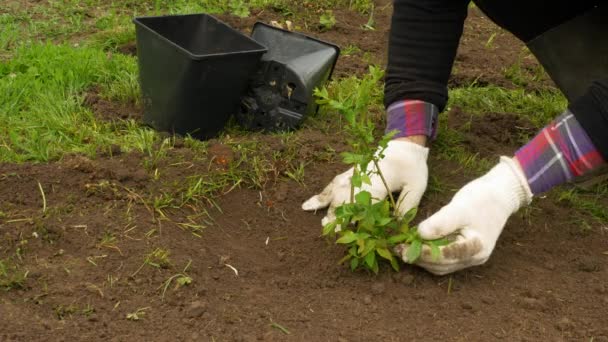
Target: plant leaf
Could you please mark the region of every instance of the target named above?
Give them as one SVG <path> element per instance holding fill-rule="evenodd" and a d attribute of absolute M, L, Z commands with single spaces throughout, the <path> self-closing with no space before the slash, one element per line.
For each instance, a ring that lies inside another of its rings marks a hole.
<path fill-rule="evenodd" d="M 402 242 L 406 240 L 409 236 L 409 234 L 400 234 L 392 236 L 386 241 L 390 244 L 388 245 L 394 245 Z"/>
<path fill-rule="evenodd" d="M 367 191 L 362 191 L 355 195 L 355 199 L 356 203 L 363 205 L 370 205 L 372 196 L 370 195 L 372 194 Z"/>
<path fill-rule="evenodd" d="M 350 265 L 351 271 L 354 271 L 359 265 L 359 260 L 358 258 L 355 258 L 351 259 Z"/>
<path fill-rule="evenodd" d="M 417 208 L 415 207 L 406 212 L 403 217 L 402 219 L 402 223 L 409 224 L 415 217 L 417 213 Z"/>
<path fill-rule="evenodd" d="M 341 244 L 348 244 L 356 240 L 357 240 L 357 236 L 354 232 L 350 231 L 345 231 L 343 236 L 339 238 L 336 242 L 336 243 Z"/>
<path fill-rule="evenodd" d="M 392 258 L 393 257 L 389 250 L 386 248 L 378 248 L 376 250 L 379 255 L 385 259 L 390 261 Z"/>
<path fill-rule="evenodd" d="M 335 232 L 335 229 L 337 225 L 336 220 L 325 225 L 323 229 L 322 235 L 325 236 Z"/>
<path fill-rule="evenodd" d="M 438 260 L 441 254 L 439 247 L 437 245 L 433 243 L 429 243 L 429 244 L 431 251 L 431 255 L 433 260 L 436 261 Z"/>
<path fill-rule="evenodd" d="M 421 240 L 414 240 L 409 247 L 406 253 L 406 257 L 407 257 L 409 263 L 413 263 L 412 264 L 416 262 L 420 256 L 422 248 L 422 244 Z"/>
<path fill-rule="evenodd" d="M 392 257 L 390 261 L 391 265 L 394 270 L 398 272 L 400 268 L 397 259 L 398 258 Z"/>
<path fill-rule="evenodd" d="M 362 253 L 359 253 L 361 257 L 365 257 L 366 256 L 375 249 L 376 245 L 376 240 L 372 239 L 370 239 L 366 241 L 366 244 L 365 248 Z"/>
<path fill-rule="evenodd" d="M 379 226 L 385 226 L 392 222 L 393 219 L 390 217 L 383 217 L 385 218 L 380 218 L 380 219 L 376 221 L 376 225 Z"/>
<path fill-rule="evenodd" d="M 359 254 L 363 253 L 362 252 L 365 248 L 365 240 L 363 238 L 359 238 L 358 240 L 357 238 L 357 243 L 358 249 L 357 253 Z"/>
<path fill-rule="evenodd" d="M 376 256 L 375 252 L 372 251 L 365 256 L 365 262 L 370 269 L 372 269 L 374 264 L 376 260 Z"/>
<path fill-rule="evenodd" d="M 338 263 L 338 264 L 342 264 L 347 261 L 351 259 L 352 257 L 352 255 L 348 254 L 346 255 L 341 259 L 340 260 Z"/>
<path fill-rule="evenodd" d="M 372 271 L 376 274 L 378 274 L 379 268 L 377 259 L 374 259 L 374 263 L 372 267 Z M 375 256 L 375 253 L 374 254 Z"/>
<path fill-rule="evenodd" d="M 370 177 L 366 174 L 363 174 L 361 177 L 362 182 L 366 184 L 371 185 L 371 181 Z"/>

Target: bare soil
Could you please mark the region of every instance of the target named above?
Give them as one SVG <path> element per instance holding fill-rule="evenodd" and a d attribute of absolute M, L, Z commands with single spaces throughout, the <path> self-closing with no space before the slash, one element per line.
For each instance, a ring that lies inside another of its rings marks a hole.
<path fill-rule="evenodd" d="M 235 188 L 218 189 L 213 195 L 218 205 L 205 201 L 189 203 L 181 208 L 156 211 L 142 199 L 159 198 L 162 194 L 183 195 L 183 183 L 192 177 L 214 180 L 226 173 L 225 165 L 238 159 L 238 137 L 229 144 L 210 140 L 208 152 L 196 151 L 178 141 L 162 160 L 116 148 L 94 160 L 75 154 L 49 164 L 0 164 L 0 260 L 9 260 L 28 274 L 23 286 L 0 292 L 0 341 L 148 341 L 404 341 L 415 340 L 486 341 L 579 340 L 608 341 L 608 267 L 608 229 L 549 194 L 510 219 L 488 264 L 444 277 L 433 276 L 415 267 L 406 266 L 397 274 L 385 266 L 377 277 L 363 272 L 353 273 L 337 263 L 344 251 L 320 236 L 322 213 L 303 212 L 299 207 L 306 198 L 322 189 L 343 166 L 328 154 L 328 147 L 340 153 L 345 147 L 341 137 L 306 127 L 295 134 L 298 160 L 307 162 L 303 185 L 286 177 L 285 165 L 273 165 L 264 185 L 257 188 L 246 182 Z M 461 84 L 480 78 L 489 84 L 509 85 L 499 69 L 515 57 L 522 46 L 500 33 L 495 41 L 501 47 L 484 54 L 478 51 L 494 28 L 473 8 L 458 63 L 464 63 L 452 81 Z M 455 109 L 447 124 L 462 131 L 470 149 L 481 148 L 483 157 L 512 152 L 520 142 L 514 137 L 519 129 L 531 129 L 528 123 L 510 114 L 494 113 L 474 119 Z M 378 11 L 376 32 L 357 29 L 368 18 L 346 11 L 334 11 L 340 25 L 333 31 L 312 34 L 343 45 L 352 43 L 381 60 L 384 56 L 390 6 Z M 429 188 L 420 206 L 419 221 L 449 201 L 454 191 L 476 176 L 454 162 L 430 156 L 430 171 L 442 186 Z M 123 113 L 124 104 L 107 104 L 99 99 L 87 103 L 100 117 L 139 117 L 137 107 Z M 365 71 L 367 65 L 360 54 L 340 60 L 336 77 Z M 169 264 L 159 268 L 143 264 L 146 255 L 158 248 L 169 250 Z M 270 151 L 289 148 L 279 137 L 256 134 L 245 138 L 255 140 Z M 162 296 L 165 282 L 189 265 L 186 272 L 193 282 L 176 288 L 176 277 Z M 254 19 L 232 19 L 231 24 L 249 28 Z M 265 20 L 277 15 L 266 12 L 258 15 Z M 39 183 L 46 197 L 45 212 Z M 201 231 L 192 231 L 191 226 L 205 226 Z"/>

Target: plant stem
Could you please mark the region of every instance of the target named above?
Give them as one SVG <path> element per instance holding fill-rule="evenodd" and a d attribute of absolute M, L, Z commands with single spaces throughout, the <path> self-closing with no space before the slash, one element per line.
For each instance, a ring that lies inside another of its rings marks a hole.
<path fill-rule="evenodd" d="M 354 201 L 354 185 L 351 177 L 350 188 L 350 202 L 353 203 Z M 352 177 L 354 177 L 356 174 L 357 170 L 357 166 L 356 164 L 353 168 L 353 173 Z"/>
<path fill-rule="evenodd" d="M 396 209 L 396 204 L 394 198 L 390 189 L 379 167 L 378 161 L 377 161 L 374 157 L 373 162 L 376 168 L 377 172 L 381 179 L 387 191 L 389 198 L 394 210 Z"/>

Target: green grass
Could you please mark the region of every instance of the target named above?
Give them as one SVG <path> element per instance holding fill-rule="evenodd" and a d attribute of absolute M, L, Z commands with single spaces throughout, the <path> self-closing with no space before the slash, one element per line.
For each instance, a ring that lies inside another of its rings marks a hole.
<path fill-rule="evenodd" d="M 202 0 L 132 0 L 116 1 L 94 0 L 71 0 L 43 2 L 24 6 L 23 1 L 13 0 L 5 0 L 0 11 L 0 25 L 3 29 L 0 33 L 0 51 L 14 48 L 18 41 L 36 41 L 41 40 L 64 41 L 68 40 L 81 41 L 83 36 L 94 35 L 99 44 L 111 48 L 134 38 L 131 21 L 135 16 L 199 13 L 207 13 L 212 14 L 227 13 L 246 18 L 254 10 L 268 9 L 280 13 L 284 16 L 294 16 L 302 6 L 314 10 L 333 9 L 339 7 L 352 9 L 367 14 L 373 7 L 372 0 L 324 0 L 320 1 L 306 0 Z"/>
<path fill-rule="evenodd" d="M 567 101 L 563 95 L 557 90 L 547 90 L 535 93 L 528 92 L 523 89 L 516 89 L 512 90 L 494 86 L 486 87 L 472 87 L 452 89 L 449 94 L 450 98 L 448 108 L 455 106 L 461 107 L 465 113 L 476 114 L 481 114 L 490 112 L 499 113 L 511 113 L 524 116 L 528 119 L 536 126 L 540 128 L 561 113 L 567 107 Z"/>
<path fill-rule="evenodd" d="M 17 264 L 10 259 L 0 259 L 0 290 L 21 289 L 25 287 L 25 282 L 27 278 L 28 272 L 21 269 L 18 264 Z"/>
<path fill-rule="evenodd" d="M 128 150 L 134 148 L 144 151 L 155 141 L 154 133 L 132 122 L 128 122 L 119 128 L 114 125 L 97 121 L 89 109 L 82 105 L 85 92 L 94 85 L 100 86 L 104 95 L 119 101 L 136 100 L 138 95 L 136 60 L 131 57 L 116 55 L 110 58 L 101 50 L 83 47 L 76 48 L 66 44 L 56 45 L 48 43 L 23 44 L 16 50 L 14 57 L 0 67 L 0 114 L 0 161 L 10 162 L 33 161 L 48 161 L 58 159 L 65 153 L 78 152 L 93 156 L 97 148 L 113 144 L 124 146 Z"/>
<path fill-rule="evenodd" d="M 572 188 L 561 189 L 557 191 L 557 200 L 558 202 L 570 205 L 578 211 L 585 214 L 585 216 L 594 218 L 597 222 L 608 223 L 608 212 L 606 209 L 606 199 L 608 195 L 608 183 L 604 182 L 597 185 L 588 190 Z"/>

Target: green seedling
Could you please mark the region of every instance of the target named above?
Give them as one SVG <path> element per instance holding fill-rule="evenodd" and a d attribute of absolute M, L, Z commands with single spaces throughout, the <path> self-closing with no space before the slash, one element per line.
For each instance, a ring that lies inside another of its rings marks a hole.
<path fill-rule="evenodd" d="M 184 286 L 191 284 L 193 280 L 187 273 L 187 271 L 190 266 L 192 261 L 190 259 L 189 261 L 181 273 L 176 274 L 167 279 L 158 289 L 162 289 L 162 293 L 161 298 L 163 301 L 167 290 L 173 281 L 175 280 L 175 284 L 174 291 Z"/>
<path fill-rule="evenodd" d="M 319 25 L 321 30 L 326 31 L 331 29 L 336 25 L 337 21 L 334 15 L 332 10 L 327 10 L 320 16 L 319 21 Z"/>
<path fill-rule="evenodd" d="M 374 8 L 372 4 L 372 6 L 369 15 L 368 20 L 366 24 L 362 25 L 362 28 L 365 30 L 375 31 L 375 27 L 376 23 L 374 17 Z"/>
<path fill-rule="evenodd" d="M 117 238 L 113 234 L 109 232 L 105 232 L 100 241 L 97 245 L 97 248 L 110 248 L 116 250 L 122 255 L 121 249 L 116 246 Z"/>
<path fill-rule="evenodd" d="M 345 245 L 348 253 L 342 258 L 341 263 L 349 261 L 351 269 L 366 268 L 378 274 L 379 268 L 379 260 L 384 259 L 390 263 L 394 270 L 399 271 L 398 259 L 391 252 L 396 245 L 407 242 L 410 246 L 406 255 L 411 264 L 419 258 L 424 243 L 429 246 L 434 256 L 439 256 L 439 247 L 448 242 L 444 240 L 423 241 L 418 234 L 416 227 L 409 226 L 416 214 L 415 207 L 402 217 L 393 214 L 398 205 L 395 201 L 378 165 L 389 142 L 394 133 L 385 134 L 376 144 L 375 126 L 368 112 L 369 106 L 373 99 L 374 91 L 384 74 L 382 70 L 376 67 L 370 67 L 370 73 L 364 77 L 350 94 L 342 94 L 336 100 L 330 97 L 327 89 L 316 90 L 316 94 L 319 104 L 328 106 L 341 113 L 346 122 L 345 129 L 351 150 L 342 154 L 344 163 L 351 166 L 353 170 L 350 187 L 350 201 L 336 208 L 336 220 L 327 224 L 323 229 L 323 236 L 337 236 L 336 243 Z M 371 176 L 379 176 L 388 192 L 388 198 L 383 199 L 373 198 L 371 193 L 367 191 L 355 192 L 365 184 L 371 184 Z"/>
<path fill-rule="evenodd" d="M 168 250 L 160 248 L 156 248 L 156 249 L 145 256 L 144 261 L 140 267 L 130 276 L 133 277 L 146 265 L 156 268 L 161 269 L 167 269 L 170 265 L 169 254 L 170 254 Z"/>

